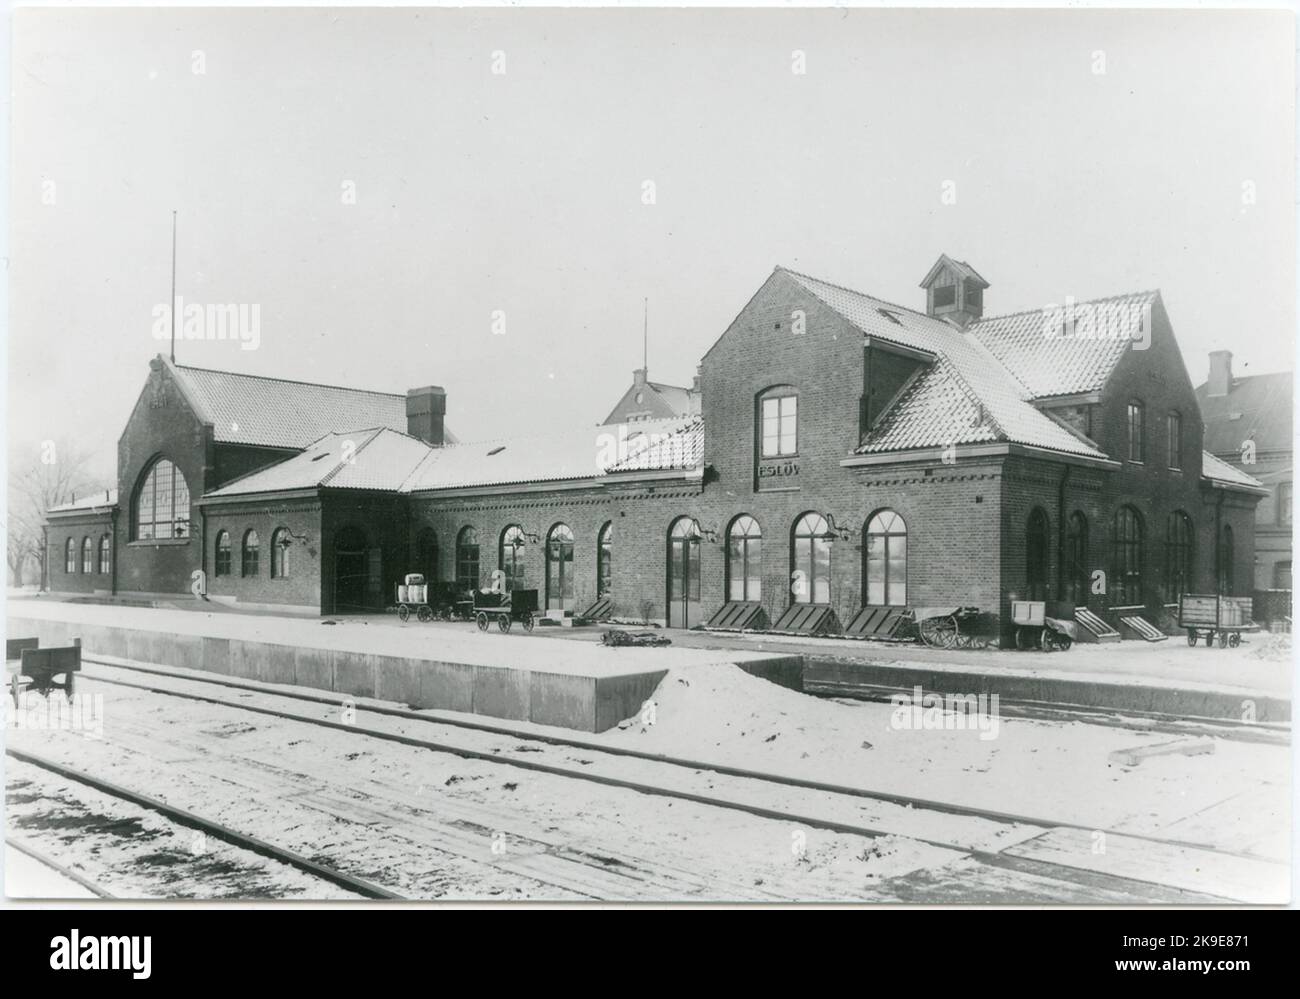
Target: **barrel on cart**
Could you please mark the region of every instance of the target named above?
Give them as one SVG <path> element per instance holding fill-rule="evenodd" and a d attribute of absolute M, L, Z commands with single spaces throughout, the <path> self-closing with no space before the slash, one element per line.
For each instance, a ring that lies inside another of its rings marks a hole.
<path fill-rule="evenodd" d="M 534 589 L 516 589 L 508 592 L 488 591 L 475 591 L 473 608 L 476 622 L 480 631 L 487 631 L 491 622 L 495 621 L 501 633 L 508 632 L 513 622 L 520 622 L 525 630 L 531 632 L 534 626 L 534 615 L 538 608 L 538 591 Z"/>
<path fill-rule="evenodd" d="M 432 620 L 434 616 L 433 608 L 429 604 L 428 587 L 423 574 L 414 573 L 404 576 L 404 583 L 397 586 L 396 598 L 399 620 L 406 622 L 414 610 L 418 621 L 425 622 Z"/>
<path fill-rule="evenodd" d="M 1202 637 L 1206 648 L 1212 648 L 1217 634 L 1220 648 L 1236 647 L 1240 644 L 1242 631 L 1254 631 L 1258 628 L 1253 621 L 1253 601 L 1252 597 L 1230 596 L 1211 594 L 1181 594 L 1179 602 L 1179 627 L 1186 630 L 1188 645 L 1194 647 Z"/>

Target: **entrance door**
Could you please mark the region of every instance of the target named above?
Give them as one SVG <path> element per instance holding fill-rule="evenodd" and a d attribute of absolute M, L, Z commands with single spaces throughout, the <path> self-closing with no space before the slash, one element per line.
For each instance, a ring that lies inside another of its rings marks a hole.
<path fill-rule="evenodd" d="M 574 595 L 574 537 L 570 528 L 560 523 L 551 530 L 547 545 L 547 575 L 546 604 L 547 610 L 571 611 Z"/>
<path fill-rule="evenodd" d="M 335 535 L 334 550 L 334 604 L 331 613 L 355 613 L 367 609 L 371 586 L 371 565 L 365 533 L 359 527 L 349 526 L 340 529 Z"/>
<path fill-rule="evenodd" d="M 681 628 L 690 628 L 700 623 L 700 531 L 698 523 L 690 517 L 681 517 L 673 524 L 670 534 L 668 576 L 668 627 Z"/>

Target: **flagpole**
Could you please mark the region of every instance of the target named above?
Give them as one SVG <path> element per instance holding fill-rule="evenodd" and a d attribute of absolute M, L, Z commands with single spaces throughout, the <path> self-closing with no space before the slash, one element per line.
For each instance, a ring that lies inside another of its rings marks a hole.
<path fill-rule="evenodd" d="M 176 229 L 177 211 L 173 210 L 171 289 L 171 299 L 169 309 L 171 316 L 171 336 L 170 359 L 174 364 L 175 361 L 176 303 Z"/>

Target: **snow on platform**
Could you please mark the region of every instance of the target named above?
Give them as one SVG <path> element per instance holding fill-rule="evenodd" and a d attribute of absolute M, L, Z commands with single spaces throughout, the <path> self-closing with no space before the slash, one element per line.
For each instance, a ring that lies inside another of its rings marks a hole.
<path fill-rule="evenodd" d="M 43 645 L 59 645 L 80 637 L 86 653 L 215 672 L 268 682 L 291 684 L 395 701 L 419 708 L 439 708 L 600 732 L 637 713 L 669 669 L 689 670 L 728 665 L 797 684 L 797 660 L 768 652 L 685 648 L 612 648 L 590 643 L 560 643 L 520 633 L 479 632 L 473 625 L 405 624 L 383 616 L 346 618 L 333 625 L 318 619 L 203 613 L 163 609 L 26 600 L 9 603 L 8 634 L 12 637 L 39 637 Z"/>

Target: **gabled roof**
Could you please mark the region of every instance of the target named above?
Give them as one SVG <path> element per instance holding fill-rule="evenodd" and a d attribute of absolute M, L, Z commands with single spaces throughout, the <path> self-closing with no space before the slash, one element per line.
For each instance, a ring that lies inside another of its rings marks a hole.
<path fill-rule="evenodd" d="M 330 433 L 311 443 L 302 453 L 235 480 L 208 494 L 204 499 L 321 488 L 397 491 L 429 452 L 435 449 L 425 442 L 386 427 L 353 431 L 349 433 Z"/>
<path fill-rule="evenodd" d="M 702 417 L 697 415 L 674 426 L 660 426 L 645 432 L 642 423 L 627 425 L 628 437 L 625 449 L 627 455 L 607 466 L 608 473 L 678 469 L 694 469 L 702 466 L 704 446 L 704 430 Z"/>
<path fill-rule="evenodd" d="M 119 491 L 115 488 L 93 492 L 73 501 L 50 508 L 47 513 L 93 512 L 108 511 L 117 505 Z"/>
<path fill-rule="evenodd" d="M 329 433 L 356 427 L 386 427 L 405 434 L 406 428 L 406 395 L 364 390 L 171 364 L 167 362 L 200 420 L 212 424 L 216 442 L 301 449 Z"/>
<path fill-rule="evenodd" d="M 691 388 L 647 381 L 641 387 L 634 382 L 625 392 L 603 422 L 608 425 L 623 422 L 619 417 L 626 412 L 651 413 L 650 419 L 671 419 L 691 416 L 699 411 L 698 399 Z M 640 387 L 644 393 L 641 403 L 636 402 L 634 397 Z"/>
<path fill-rule="evenodd" d="M 947 323 L 924 314 L 786 269 L 778 268 L 870 338 L 935 355 L 936 360 L 924 369 L 857 449 L 857 454 L 988 441 L 1005 441 L 1096 458 L 1106 458 L 1102 452 L 1032 406 L 1030 393 L 970 332 L 963 333 Z"/>
<path fill-rule="evenodd" d="M 942 253 L 918 287 L 928 288 L 939 271 L 946 266 L 957 273 L 964 279 L 971 281 L 982 288 L 989 288 L 989 283 L 968 264 L 950 257 Z"/>
<path fill-rule="evenodd" d="M 702 452 L 702 428 L 698 417 L 688 421 L 648 421 L 630 424 L 580 428 L 525 437 L 434 447 L 421 440 L 388 428 L 372 428 L 345 433 L 330 433 L 310 444 L 302 453 L 233 481 L 206 496 L 204 500 L 316 489 L 359 489 L 403 493 L 483 486 L 602 478 L 613 465 L 628 464 L 619 471 L 673 471 L 697 466 Z M 656 445 L 642 453 L 635 443 L 642 434 Z"/>
<path fill-rule="evenodd" d="M 1223 461 L 1207 451 L 1202 455 L 1202 478 L 1208 480 L 1213 484 L 1220 484 L 1231 487 L 1243 487 L 1268 492 L 1261 482 L 1237 468 Z"/>
<path fill-rule="evenodd" d="M 1204 448 L 1213 453 L 1240 453 L 1244 441 L 1254 439 L 1257 451 L 1293 450 L 1293 404 L 1294 376 L 1291 371 L 1235 378 L 1227 395 L 1209 396 L 1207 382 L 1195 389 L 1205 427 Z"/>
<path fill-rule="evenodd" d="M 1141 327 L 1144 315 L 1149 326 L 1150 312 L 1158 297 L 1158 291 L 1145 291 L 1074 304 L 1074 323 L 1070 330 L 1063 330 L 1064 311 L 1042 309 L 979 319 L 968 329 L 1036 398 L 1100 391 L 1124 353 L 1143 335 Z"/>

